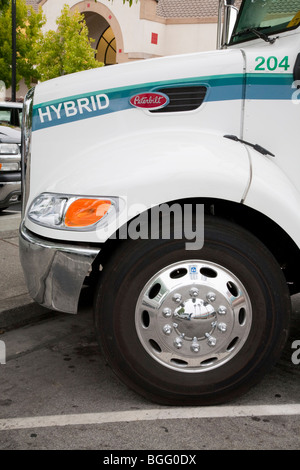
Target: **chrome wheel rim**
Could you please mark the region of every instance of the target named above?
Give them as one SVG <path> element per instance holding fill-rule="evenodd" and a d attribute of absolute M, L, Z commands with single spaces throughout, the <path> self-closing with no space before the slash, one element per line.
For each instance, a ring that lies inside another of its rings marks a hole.
<path fill-rule="evenodd" d="M 136 305 L 135 316 L 135 322 L 137 334 L 142 345 L 148 354 L 159 363 L 171 369 L 188 373 L 195 373 L 207 371 L 219 367 L 232 359 L 242 348 L 248 338 L 252 322 L 252 310 L 249 296 L 242 282 L 231 272 L 225 268 L 213 262 L 194 260 L 189 260 L 175 263 L 166 267 L 153 276 L 146 284 L 140 294 Z"/>

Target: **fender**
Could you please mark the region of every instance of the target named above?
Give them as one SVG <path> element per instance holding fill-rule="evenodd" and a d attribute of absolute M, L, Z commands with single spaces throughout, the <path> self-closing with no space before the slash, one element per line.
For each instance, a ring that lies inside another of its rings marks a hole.
<path fill-rule="evenodd" d="M 189 131 L 185 128 L 174 131 L 164 129 L 141 134 L 136 132 L 93 147 L 86 147 L 84 153 L 72 154 L 72 165 L 68 156 L 59 166 L 59 172 L 50 166 L 40 179 L 33 173 L 35 184 L 31 186 L 30 201 L 43 192 L 60 193 L 87 196 L 120 197 L 125 203 L 126 207 L 120 224 L 113 224 L 104 230 L 84 232 L 51 229 L 35 224 L 27 218 L 26 225 L 28 229 L 42 236 L 62 240 L 104 243 L 119 226 L 137 214 L 160 204 L 173 200 L 180 200 L 190 198 L 218 198 L 236 202 L 242 201 L 250 181 L 250 167 L 248 153 L 244 146 L 239 146 L 218 134 Z M 34 169 L 38 174 L 42 171 L 36 159 Z M 126 148 L 126 157 L 121 158 Z"/>
<path fill-rule="evenodd" d="M 248 150 L 251 157 L 252 175 L 250 187 L 244 201 L 246 205 L 260 212 L 268 217 L 276 223 L 288 234 L 298 247 L 300 247 L 300 223 L 299 219 L 300 197 L 299 193 L 291 181 L 276 163 L 276 158 L 269 157 L 265 157 L 250 149 Z"/>

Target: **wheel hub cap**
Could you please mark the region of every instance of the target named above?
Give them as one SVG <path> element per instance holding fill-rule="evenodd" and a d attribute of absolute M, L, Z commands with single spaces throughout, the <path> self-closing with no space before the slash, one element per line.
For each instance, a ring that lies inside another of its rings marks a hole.
<path fill-rule="evenodd" d="M 249 334 L 252 321 L 252 311 L 249 297 L 242 283 L 235 275 L 225 268 L 215 263 L 205 261 L 191 260 L 176 263 L 166 267 L 151 278 L 144 287 L 140 295 L 136 306 L 135 317 L 136 331 L 141 342 L 148 354 L 166 367 L 186 372 L 200 372 L 217 367 L 232 359 L 243 346 Z"/>
<path fill-rule="evenodd" d="M 174 321 L 178 326 L 174 329 L 187 340 L 191 340 L 195 337 L 200 340 L 205 338 L 205 333 L 211 333 L 217 315 L 213 306 L 202 299 L 195 298 L 184 301 L 181 306 L 175 309 L 173 315 Z"/>

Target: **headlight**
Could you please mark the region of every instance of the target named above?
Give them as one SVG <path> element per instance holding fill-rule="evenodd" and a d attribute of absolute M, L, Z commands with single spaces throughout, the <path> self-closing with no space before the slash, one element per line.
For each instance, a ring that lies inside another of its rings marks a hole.
<path fill-rule="evenodd" d="M 42 194 L 34 200 L 29 210 L 28 214 L 30 219 L 37 223 L 43 225 L 52 227 L 59 226 L 62 222 L 64 211 L 67 200 L 66 198 L 53 196 L 52 195 Z"/>
<path fill-rule="evenodd" d="M 110 217 L 118 211 L 119 203 L 117 198 L 82 197 L 71 195 L 61 195 L 57 194 L 43 193 L 34 200 L 31 205 L 28 212 L 28 217 L 34 222 L 47 227 L 60 229 L 75 230 L 93 230 L 100 223 L 107 222 Z"/>
<path fill-rule="evenodd" d="M 18 155 L 20 154 L 19 147 L 17 144 L 9 143 L 0 143 L 0 155 Z"/>
<path fill-rule="evenodd" d="M 20 171 L 20 167 L 21 159 L 19 147 L 17 144 L 11 143 L 0 143 L 0 170 L 1 172 L 10 171 Z"/>
<path fill-rule="evenodd" d="M 9 162 L 5 161 L 7 162 L 0 162 L 0 171 L 20 171 L 20 162 Z"/>

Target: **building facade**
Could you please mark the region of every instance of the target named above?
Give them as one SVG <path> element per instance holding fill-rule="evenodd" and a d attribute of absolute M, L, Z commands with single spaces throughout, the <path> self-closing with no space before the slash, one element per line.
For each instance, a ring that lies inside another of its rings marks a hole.
<path fill-rule="evenodd" d="M 94 39 L 93 45 L 97 59 L 107 65 L 124 62 L 162 56 L 215 49 L 216 45 L 217 16 L 218 0 L 142 0 L 134 1 L 130 8 L 128 4 L 124 5 L 122 0 L 86 0 L 82 1 L 74 0 L 33 0 L 27 1 L 36 7 L 41 6 L 47 18 L 45 29 L 56 29 L 56 20 L 60 13 L 64 4 L 67 3 L 71 9 L 77 9 L 84 15 L 89 31 L 90 37 Z"/>
<path fill-rule="evenodd" d="M 57 26 L 56 21 L 66 3 L 73 10 L 77 10 L 84 15 L 89 31 L 89 35 L 93 40 L 92 46 L 95 50 L 95 57 L 106 65 L 169 55 L 189 53 L 212 50 L 216 48 L 218 6 L 219 0 L 133 0 L 132 7 L 120 0 L 26 0 L 27 4 L 32 6 L 36 11 L 41 7 L 46 18 L 45 30 L 56 30 Z M 22 80 L 17 94 L 17 98 L 23 98 L 27 92 L 27 88 Z M 7 96 L 10 96 L 10 90 L 7 90 Z M 237 0 L 236 4 L 240 4 L 240 0 Z"/>

